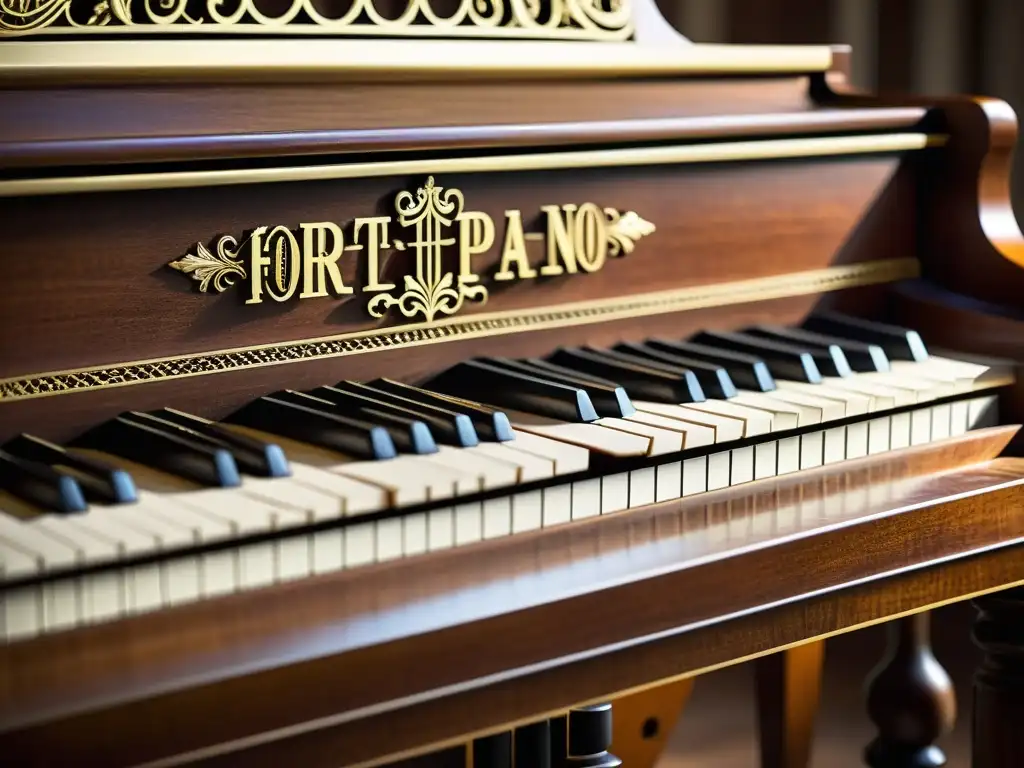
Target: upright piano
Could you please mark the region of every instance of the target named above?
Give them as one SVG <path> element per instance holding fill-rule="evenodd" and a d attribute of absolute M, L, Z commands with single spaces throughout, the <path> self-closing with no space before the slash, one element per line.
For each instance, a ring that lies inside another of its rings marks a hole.
<path fill-rule="evenodd" d="M 0 764 L 14 766 L 450 766 L 544 768 L 651 765 L 693 676 L 744 659 L 766 665 L 762 716 L 790 684 L 785 665 L 805 659 L 813 679 L 825 636 L 891 620 L 894 651 L 868 699 L 880 735 L 864 755 L 870 766 L 941 765 L 935 741 L 951 717 L 948 688 L 925 643 L 929 608 L 972 597 L 983 659 L 975 686 L 975 768 L 1017 768 L 1024 763 L 1024 595 L 1024 465 L 1017 436 L 1024 410 L 1024 240 L 1009 203 L 1009 162 L 1018 127 L 1002 101 L 861 93 L 849 85 L 847 48 L 697 45 L 669 26 L 649 0 L 0 0 Z"/>

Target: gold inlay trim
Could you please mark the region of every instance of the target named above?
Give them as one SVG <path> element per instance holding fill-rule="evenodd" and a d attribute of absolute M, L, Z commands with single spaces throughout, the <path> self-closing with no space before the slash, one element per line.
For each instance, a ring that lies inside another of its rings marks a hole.
<path fill-rule="evenodd" d="M 945 136 L 920 133 L 894 133 L 890 134 L 731 142 L 617 149 L 551 152 L 488 156 L 246 169 L 119 174 L 6 180 L 0 181 L 0 197 L 27 196 L 232 185 L 400 176 L 423 176 L 444 174 L 552 170 L 748 161 L 911 151 L 943 145 Z"/>
<path fill-rule="evenodd" d="M 355 355 L 381 350 L 401 349 L 431 344 L 582 325 L 697 309 L 827 292 L 917 277 L 920 268 L 916 259 L 908 258 L 832 267 L 783 275 L 536 308 L 444 318 L 430 322 L 323 337 L 61 371 L 27 375 L 0 380 L 0 402 L 14 401 L 285 364 Z"/>
<path fill-rule="evenodd" d="M 140 47 L 137 41 L 117 40 L 17 41 L 5 46 L 0 61 L 0 78 L 19 84 L 35 80 L 78 80 L 176 78 L 207 80 L 238 77 L 270 80 L 305 75 L 351 79 L 404 79 L 428 77 L 450 79 L 509 77 L 607 78 L 616 77 L 825 72 L 832 67 L 832 50 L 826 46 L 752 46 L 703 44 L 643 45 L 631 42 L 590 42 L 558 43 L 547 41 L 460 40 L 456 43 L 437 40 L 327 40 L 311 38 L 299 40 L 148 40 Z M 252 27 L 200 25 L 186 29 L 195 34 L 249 32 Z M 324 34 L 320 27 L 291 25 L 287 34 Z M 120 31 L 135 35 L 144 28 L 106 26 L 104 34 Z M 60 32 L 58 28 L 46 30 L 48 35 Z"/>

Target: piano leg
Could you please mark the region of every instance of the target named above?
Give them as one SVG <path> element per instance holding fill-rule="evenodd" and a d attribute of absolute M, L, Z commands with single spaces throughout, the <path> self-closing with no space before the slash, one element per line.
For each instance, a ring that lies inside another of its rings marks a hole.
<path fill-rule="evenodd" d="M 654 768 L 666 746 L 692 690 L 694 679 L 689 678 L 661 685 L 616 699 L 613 704 L 613 729 L 612 752 L 629 768 Z"/>
<path fill-rule="evenodd" d="M 819 703 L 825 641 L 816 641 L 758 659 L 756 663 L 756 678 L 761 760 L 761 768 L 806 768 L 810 763 L 815 716 Z"/>
<path fill-rule="evenodd" d="M 984 654 L 974 679 L 974 693 L 972 763 L 973 768 L 1015 768 L 1024 765 L 1024 588 L 1017 588 L 977 599 L 974 603 L 979 611 L 973 632 L 974 640 Z"/>
<path fill-rule="evenodd" d="M 930 768 L 945 765 L 946 757 L 934 742 L 952 728 L 957 713 L 952 681 L 932 653 L 929 644 L 930 615 L 924 612 L 890 622 L 888 626 L 889 639 L 886 657 L 872 673 L 869 679 L 867 703 L 869 714 L 880 734 L 865 750 L 865 762 L 872 768 Z"/>

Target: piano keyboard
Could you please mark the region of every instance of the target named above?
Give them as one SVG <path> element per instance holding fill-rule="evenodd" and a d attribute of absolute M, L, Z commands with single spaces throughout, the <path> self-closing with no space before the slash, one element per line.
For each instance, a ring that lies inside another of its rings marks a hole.
<path fill-rule="evenodd" d="M 418 386 L 389 381 L 344 382 L 304 392 L 285 391 L 259 398 L 217 424 L 173 409 L 124 414 L 61 446 L 24 434 L 0 448 L 0 637 L 9 642 L 222 595 L 525 532 L 949 438 L 998 423 L 996 389 L 1012 382 L 1010 367 L 930 354 L 915 332 L 833 314 L 810 317 L 801 329 L 761 326 L 734 333 L 705 332 L 687 341 L 655 340 L 606 348 L 560 349 L 545 359 L 482 358 L 463 362 Z"/>

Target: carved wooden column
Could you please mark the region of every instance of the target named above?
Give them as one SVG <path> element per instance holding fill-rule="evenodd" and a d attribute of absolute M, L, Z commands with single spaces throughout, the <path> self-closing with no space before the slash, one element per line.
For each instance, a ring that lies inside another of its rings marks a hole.
<path fill-rule="evenodd" d="M 978 599 L 974 603 L 979 611 L 973 632 L 975 642 L 984 654 L 975 676 L 974 689 L 972 768 L 1018 768 L 1024 765 L 1024 588 L 1017 588 Z"/>
<path fill-rule="evenodd" d="M 888 626 L 889 642 L 886 657 L 869 678 L 867 703 L 869 715 L 878 728 L 879 735 L 865 750 L 865 761 L 872 768 L 932 768 L 946 764 L 945 754 L 934 744 L 936 740 L 950 730 L 955 720 L 956 706 L 951 679 L 932 654 L 929 644 L 929 613 L 922 613 L 891 622 Z"/>

